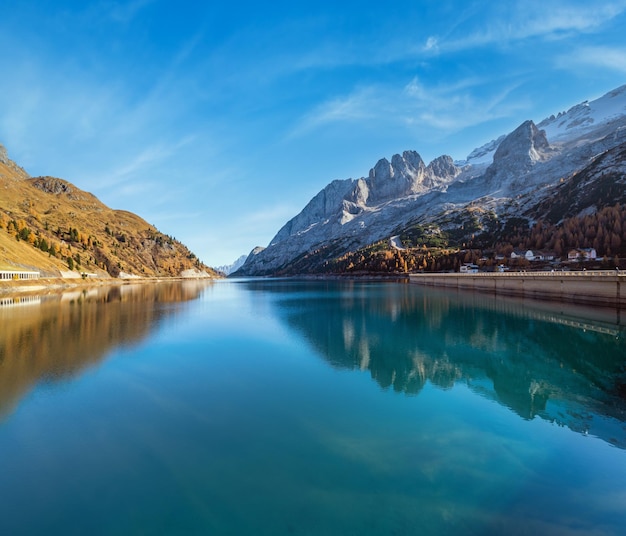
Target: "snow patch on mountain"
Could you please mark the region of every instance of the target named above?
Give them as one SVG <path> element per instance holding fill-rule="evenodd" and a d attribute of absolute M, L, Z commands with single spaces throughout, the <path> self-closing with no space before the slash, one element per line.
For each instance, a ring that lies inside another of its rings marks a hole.
<path fill-rule="evenodd" d="M 626 113 L 626 84 L 607 93 L 596 100 L 579 103 L 567 110 L 544 119 L 536 125 L 538 129 L 545 131 L 546 138 L 553 144 L 561 144 L 571 142 L 589 132 L 623 117 Z M 506 137 L 506 134 L 501 136 L 475 149 L 464 159 L 454 163 L 459 167 L 470 165 L 475 166 L 491 164 L 496 151 L 500 144 Z"/>
<path fill-rule="evenodd" d="M 593 101 L 585 101 L 574 106 L 565 112 L 550 116 L 539 123 L 538 128 L 545 130 L 547 138 L 553 143 L 564 143 L 572 140 L 588 132 L 622 117 L 626 114 L 626 84 Z"/>
<path fill-rule="evenodd" d="M 486 144 L 480 147 L 475 149 L 467 156 L 466 160 L 457 162 L 457 166 L 473 165 L 473 166 L 492 163 L 494 154 L 501 142 L 505 139 L 506 135 L 502 135 L 494 140 L 492 140 Z"/>

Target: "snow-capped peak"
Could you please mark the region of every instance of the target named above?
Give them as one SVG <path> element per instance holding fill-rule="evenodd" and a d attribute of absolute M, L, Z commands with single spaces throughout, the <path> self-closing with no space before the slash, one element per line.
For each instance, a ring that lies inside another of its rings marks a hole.
<path fill-rule="evenodd" d="M 546 131 L 547 138 L 551 142 L 567 142 L 579 137 L 587 132 L 622 116 L 626 115 L 626 84 L 593 101 L 585 101 L 572 107 L 568 111 L 553 115 L 540 122 L 537 127 Z"/>
<path fill-rule="evenodd" d="M 626 116 L 626 84 L 592 101 L 585 101 L 574 106 L 568 110 L 549 117 L 536 124 L 537 128 L 545 131 L 549 143 L 564 143 L 575 140 L 589 132 L 605 125 L 616 119 Z M 469 165 L 478 166 L 491 164 L 495 153 L 501 143 L 507 135 L 503 135 L 473 150 L 464 161 L 454 162 L 459 166 Z"/>

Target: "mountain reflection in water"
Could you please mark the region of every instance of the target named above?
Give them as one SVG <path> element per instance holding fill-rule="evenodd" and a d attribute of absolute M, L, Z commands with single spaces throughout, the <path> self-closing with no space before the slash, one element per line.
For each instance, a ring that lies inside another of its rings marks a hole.
<path fill-rule="evenodd" d="M 473 391 L 508 407 L 524 419 L 542 418 L 566 426 L 575 431 L 593 434 L 621 448 L 626 448 L 626 331 L 609 321 L 616 318 L 614 310 L 583 309 L 565 305 L 429 289 L 403 284 L 360 284 L 328 282 L 323 292 L 319 282 L 310 282 L 310 292 L 302 292 L 307 283 L 284 281 L 246 283 L 250 290 L 275 291 L 277 314 L 291 328 L 299 332 L 334 367 L 367 371 L 380 386 L 416 396 L 428 382 L 445 389 L 459 382 L 467 384 Z"/>
<path fill-rule="evenodd" d="M 9 413 L 26 393 L 40 381 L 58 381 L 72 376 L 99 362 L 118 346 L 136 343 L 146 337 L 163 321 L 180 311 L 176 306 L 159 306 L 159 304 L 171 304 L 197 299 L 207 282 L 190 281 L 171 283 L 120 285 L 88 289 L 43 296 L 4 297 L 0 302 L 0 322 L 2 326 L 0 333 L 0 418 Z"/>

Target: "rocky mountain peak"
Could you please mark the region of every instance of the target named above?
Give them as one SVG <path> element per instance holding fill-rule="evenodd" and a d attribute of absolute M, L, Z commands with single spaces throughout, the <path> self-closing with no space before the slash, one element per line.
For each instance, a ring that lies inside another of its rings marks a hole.
<path fill-rule="evenodd" d="M 8 153 L 7 152 L 5 147 L 1 144 L 0 145 L 0 163 L 4 164 L 6 165 L 9 161 Z"/>
<path fill-rule="evenodd" d="M 370 170 L 367 181 L 370 192 L 374 194 L 374 200 L 381 200 L 391 197 L 395 198 L 422 192 L 426 188 L 430 188 L 437 183 L 455 178 L 460 173 L 460 169 L 455 165 L 453 159 L 446 155 L 438 157 L 427 166 L 419 154 L 415 151 L 405 151 L 401 154 L 394 154 L 390 162 L 385 158 L 379 160 L 374 168 Z"/>
<path fill-rule="evenodd" d="M 495 179 L 504 184 L 514 180 L 519 180 L 534 167 L 536 163 L 547 160 L 552 152 L 544 130 L 539 130 L 533 121 L 527 120 L 503 139 L 494 153 L 493 162 L 487 170 L 485 175 L 491 182 Z"/>
<path fill-rule="evenodd" d="M 21 167 L 19 166 L 10 158 L 6 149 L 1 143 L 0 145 L 0 164 L 5 166 L 11 170 L 14 174 L 12 180 L 18 181 L 24 179 L 28 179 L 29 177 L 28 173 Z"/>
<path fill-rule="evenodd" d="M 532 120 L 527 120 L 518 127 L 501 142 L 494 154 L 494 164 L 510 159 L 511 157 L 528 159 L 533 163 L 541 159 L 543 154 L 551 148 L 546 137 L 545 131 L 539 130 Z"/>
<path fill-rule="evenodd" d="M 385 181 L 389 179 L 394 175 L 393 168 L 391 164 L 386 158 L 381 158 L 376 164 L 369 172 L 369 180 L 372 182 L 376 181 L 381 182 Z"/>
<path fill-rule="evenodd" d="M 426 166 L 420 155 L 415 150 L 410 150 L 402 152 L 402 155 L 397 154 L 392 157 L 392 166 L 401 173 L 409 175 L 414 175 L 420 172 L 423 172 Z"/>
<path fill-rule="evenodd" d="M 427 168 L 434 176 L 445 180 L 449 180 L 458 176 L 461 171 L 454 163 L 453 159 L 447 155 L 442 155 L 431 162 Z"/>

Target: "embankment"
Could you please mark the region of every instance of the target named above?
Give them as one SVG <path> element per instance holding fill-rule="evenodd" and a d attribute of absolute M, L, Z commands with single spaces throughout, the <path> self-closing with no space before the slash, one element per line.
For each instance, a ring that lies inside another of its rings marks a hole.
<path fill-rule="evenodd" d="M 533 272 L 478 273 L 472 274 L 448 273 L 436 274 L 432 273 L 410 274 L 410 282 L 428 286 L 455 288 L 504 295 L 596 305 L 626 307 L 626 271 L 616 271 Z"/>

